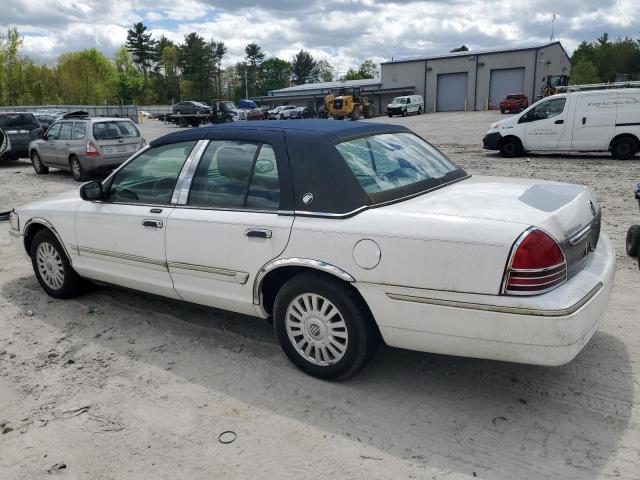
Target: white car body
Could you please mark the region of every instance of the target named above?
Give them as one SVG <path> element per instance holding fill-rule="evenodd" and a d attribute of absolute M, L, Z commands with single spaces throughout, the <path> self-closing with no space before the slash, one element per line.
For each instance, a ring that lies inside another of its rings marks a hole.
<path fill-rule="evenodd" d="M 542 294 L 526 296 L 504 294 L 505 267 L 516 241 L 532 224 L 567 246 L 578 236 L 589 234 L 600 214 L 595 200 L 587 188 L 541 181 L 486 177 L 468 177 L 412 198 L 344 214 L 326 214 L 305 210 L 308 192 L 294 212 L 269 212 L 226 209 L 184 208 L 189 187 L 186 173 L 177 185 L 171 205 L 140 205 L 81 200 L 76 190 L 19 208 L 11 234 L 19 251 L 26 252 L 33 227 L 53 230 L 66 252 L 74 269 L 80 276 L 155 294 L 260 317 L 270 316 L 265 304 L 264 280 L 280 268 L 291 267 L 320 271 L 355 288 L 366 303 L 384 341 L 391 346 L 422 351 L 544 365 L 561 365 L 574 358 L 594 333 L 606 309 L 615 274 L 615 256 L 610 240 L 602 233 L 594 250 L 589 242 L 579 271 L 560 286 Z M 183 168 L 192 172 L 209 140 L 200 140 Z M 245 235 L 254 228 L 269 234 L 263 238 L 249 238 Z M 146 228 L 140 224 L 150 219 L 164 228 Z M 306 121 L 321 129 L 322 121 L 306 120 L 285 125 L 299 125 Z M 290 152 L 297 144 L 287 141 Z M 284 130 L 287 139 L 294 130 Z"/>
<path fill-rule="evenodd" d="M 408 96 L 403 96 L 395 97 L 387 106 L 387 113 L 390 117 L 397 114 L 405 115 L 411 113 L 422 113 L 424 106 L 424 101 L 422 95 L 410 95 Z"/>
<path fill-rule="evenodd" d="M 290 113 L 298 107 L 291 105 L 280 105 L 271 110 L 269 110 L 268 115 L 268 119 L 281 119 L 290 118 Z"/>
<path fill-rule="evenodd" d="M 517 138 L 525 151 L 610 151 L 616 138 L 631 137 L 640 147 L 640 88 L 614 88 L 610 89 L 576 91 L 554 95 L 540 100 L 519 114 L 494 123 L 485 135 L 485 149 L 498 149 L 501 141 L 509 137 Z"/>

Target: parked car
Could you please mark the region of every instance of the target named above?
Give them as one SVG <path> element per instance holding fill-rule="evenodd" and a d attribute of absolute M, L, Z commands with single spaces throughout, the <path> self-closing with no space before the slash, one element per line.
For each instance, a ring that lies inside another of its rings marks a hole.
<path fill-rule="evenodd" d="M 11 149 L 6 150 L 0 158 L 5 159 L 15 159 L 28 157 L 28 148 L 31 141 L 41 138 L 44 132 L 42 127 L 35 116 L 29 112 L 0 112 L 0 127 L 11 142 Z"/>
<path fill-rule="evenodd" d="M 153 114 L 147 111 L 140 110 L 139 113 L 140 114 L 145 118 L 149 119 L 153 119 L 154 118 Z"/>
<path fill-rule="evenodd" d="M 182 101 L 172 106 L 172 110 L 173 114 L 177 115 L 186 114 L 211 114 L 211 108 L 207 105 L 201 102 L 193 101 Z"/>
<path fill-rule="evenodd" d="M 528 151 L 610 151 L 613 157 L 619 159 L 631 159 L 640 150 L 640 88 L 607 88 L 603 89 L 572 91 L 547 97 L 537 102 L 520 114 L 501 120 L 493 124 L 484 136 L 483 143 L 485 149 L 498 150 L 503 156 L 510 157 L 521 155 Z"/>
<path fill-rule="evenodd" d="M 246 112 L 246 120 L 263 120 L 264 116 L 262 110 L 255 108 L 257 109 L 250 110 Z"/>
<path fill-rule="evenodd" d="M 503 114 L 507 112 L 514 112 L 518 113 L 526 109 L 529 105 L 528 98 L 523 94 L 511 94 L 506 96 L 506 99 L 502 100 L 499 105 L 500 110 Z"/>
<path fill-rule="evenodd" d="M 300 119 L 315 118 L 315 111 L 310 107 L 298 107 L 290 112 L 289 117 L 293 119 Z"/>
<path fill-rule="evenodd" d="M 85 181 L 91 172 L 112 169 L 120 165 L 134 153 L 144 146 L 145 142 L 135 125 L 129 118 L 118 118 L 79 116 L 68 116 L 64 119 L 59 120 L 52 124 L 43 138 L 29 143 L 29 156 L 36 174 L 47 174 L 52 167 L 70 171 L 76 181 Z"/>
<path fill-rule="evenodd" d="M 390 104 L 387 105 L 387 115 L 391 117 L 398 114 L 405 116 L 410 113 L 422 114 L 424 104 L 423 97 L 419 95 L 411 95 L 407 96 L 403 96 L 395 97 Z"/>
<path fill-rule="evenodd" d="M 11 236 L 17 248 L 29 256 L 41 287 L 55 299 L 77 296 L 86 282 L 93 280 L 273 320 L 276 335 L 289 359 L 302 370 L 320 378 L 343 378 L 355 373 L 373 356 L 380 339 L 392 346 L 422 351 L 544 365 L 560 365 L 572 360 L 593 335 L 605 310 L 614 279 L 615 256 L 611 242 L 600 230 L 601 209 L 587 187 L 529 179 L 470 176 L 433 146 L 403 126 L 364 122 L 353 123 L 301 120 L 297 122 L 246 122 L 172 133 L 155 140 L 104 180 L 87 183 L 77 190 L 17 208 L 10 216 Z"/>
<path fill-rule="evenodd" d="M 277 106 L 272 109 L 268 111 L 268 118 L 269 120 L 273 120 L 278 119 L 280 111 L 284 108 L 284 105 L 279 105 L 281 106 Z"/>
<path fill-rule="evenodd" d="M 286 119 L 290 119 L 291 117 L 292 112 L 296 110 L 297 107 L 294 105 L 286 105 L 279 111 L 278 115 L 278 119 L 282 120 Z"/>
<path fill-rule="evenodd" d="M 42 127 L 45 131 L 50 127 L 50 125 L 54 123 L 57 118 L 58 117 L 48 114 L 40 114 L 36 113 L 35 116 Z"/>

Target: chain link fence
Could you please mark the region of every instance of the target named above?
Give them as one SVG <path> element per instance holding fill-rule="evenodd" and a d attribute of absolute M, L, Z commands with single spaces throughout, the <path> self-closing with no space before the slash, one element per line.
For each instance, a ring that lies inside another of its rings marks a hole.
<path fill-rule="evenodd" d="M 0 112 L 14 111 L 31 112 L 36 112 L 62 114 L 78 111 L 82 111 L 86 112 L 91 116 L 105 116 L 126 117 L 138 123 L 138 112 L 142 111 L 150 113 L 154 117 L 160 114 L 171 113 L 172 105 L 31 105 L 29 106 L 12 106 L 0 107 Z"/>

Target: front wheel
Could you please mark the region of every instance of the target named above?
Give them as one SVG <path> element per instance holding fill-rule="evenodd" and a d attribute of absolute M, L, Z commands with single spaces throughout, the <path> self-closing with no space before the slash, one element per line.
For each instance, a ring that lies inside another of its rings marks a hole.
<path fill-rule="evenodd" d="M 50 230 L 45 229 L 38 232 L 35 236 L 31 245 L 30 254 L 35 275 L 42 288 L 52 297 L 61 299 L 74 297 L 81 293 L 82 289 L 82 280 L 73 269 L 63 249 L 55 236 Z"/>
<path fill-rule="evenodd" d="M 638 255 L 640 247 L 640 225 L 632 225 L 628 230 L 626 238 L 626 251 L 629 256 L 634 257 Z"/>
<path fill-rule="evenodd" d="M 522 155 L 523 151 L 522 145 L 518 139 L 514 137 L 506 137 L 500 144 L 500 152 L 503 157 L 509 158 L 518 156 Z"/>
<path fill-rule="evenodd" d="M 34 170 L 36 174 L 40 175 L 49 173 L 49 167 L 45 166 L 42 162 L 40 157 L 37 151 L 33 151 L 31 154 L 31 159 Z"/>
<path fill-rule="evenodd" d="M 417 114 L 420 115 L 423 113 L 422 110 L 421 106 L 418 110 Z"/>
<path fill-rule="evenodd" d="M 354 375 L 372 358 L 379 342 L 379 333 L 363 300 L 350 288 L 339 281 L 314 273 L 302 273 L 289 280 L 278 292 L 274 307 L 274 328 L 278 339 L 286 355 L 299 369 L 310 375 L 324 379 L 342 379 Z"/>

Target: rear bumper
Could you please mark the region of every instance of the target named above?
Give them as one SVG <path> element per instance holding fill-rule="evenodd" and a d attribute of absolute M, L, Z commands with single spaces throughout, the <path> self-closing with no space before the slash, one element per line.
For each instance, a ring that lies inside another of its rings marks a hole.
<path fill-rule="evenodd" d="M 502 137 L 501 133 L 497 132 L 487 133 L 483 138 L 483 148 L 489 150 L 499 150 L 499 145 L 503 137 Z"/>
<path fill-rule="evenodd" d="M 355 284 L 369 306 L 385 341 L 390 346 L 428 352 L 550 366 L 561 365 L 569 362 L 579 353 L 597 329 L 606 309 L 615 274 L 615 253 L 607 235 L 601 235 L 598 246 L 581 271 L 560 287 L 545 294 L 529 297 L 498 296 L 466 294 L 359 283 Z"/>
<path fill-rule="evenodd" d="M 116 168 L 130 158 L 133 153 L 126 153 L 126 155 L 109 157 L 104 156 L 94 157 L 90 157 L 85 155 L 79 156 L 80 162 L 85 171 L 91 171 Z"/>

